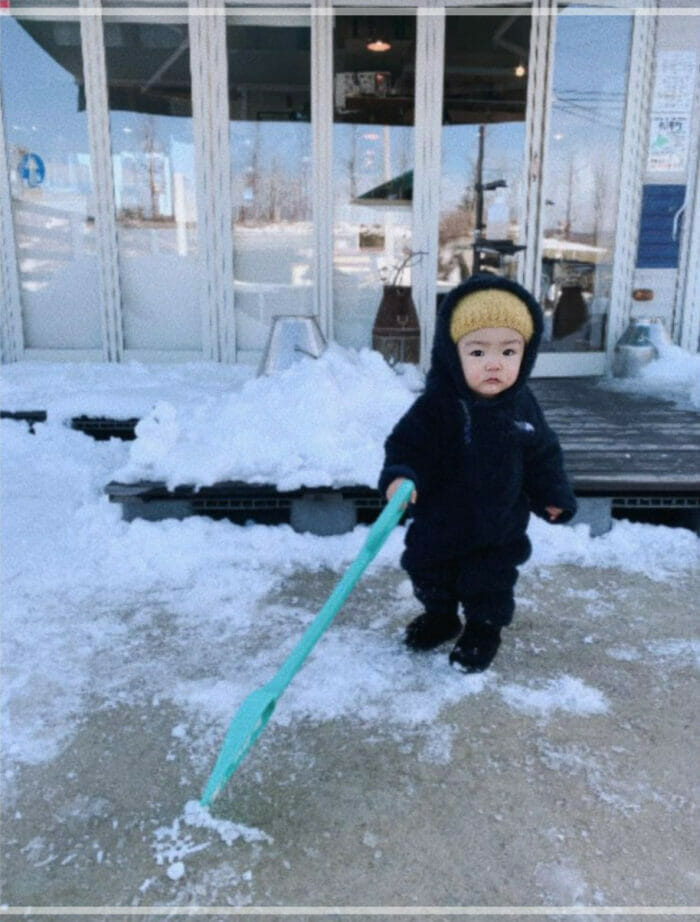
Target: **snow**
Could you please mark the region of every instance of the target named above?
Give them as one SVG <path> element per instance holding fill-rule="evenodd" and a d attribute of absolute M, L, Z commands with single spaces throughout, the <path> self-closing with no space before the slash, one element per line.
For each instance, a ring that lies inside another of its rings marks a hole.
<path fill-rule="evenodd" d="M 623 379 L 613 379 L 606 384 L 611 389 L 656 396 L 672 400 L 686 408 L 700 408 L 700 353 L 692 354 L 676 345 L 663 342 L 655 342 L 658 357 L 642 368 L 638 377 Z"/>
<path fill-rule="evenodd" d="M 2 365 L 0 371 L 2 386 L 2 409 L 10 411 L 46 410 L 50 420 L 63 421 L 77 415 L 103 416 L 120 419 L 146 416 L 158 401 L 168 402 L 180 408 L 182 413 L 206 400 L 237 391 L 255 375 L 255 369 L 245 365 L 230 365 L 208 362 L 188 362 L 169 364 L 64 362 L 55 363 L 24 361 Z"/>
<path fill-rule="evenodd" d="M 167 875 L 171 880 L 176 881 L 180 879 L 184 875 L 185 871 L 185 864 L 181 861 L 177 861 L 172 863 L 169 867 L 167 871 Z"/>
<path fill-rule="evenodd" d="M 23 765 L 49 762 L 71 741 L 86 710 L 166 702 L 179 710 L 171 731 L 172 746 L 187 746 L 204 773 L 237 704 L 276 670 L 365 539 L 367 527 L 329 538 L 297 533 L 287 526 L 239 525 L 197 517 L 181 520 L 125 522 L 102 492 L 109 480 L 147 478 L 204 485 L 225 478 L 275 483 L 283 490 L 304 484 L 376 483 L 385 436 L 422 383 L 416 370 L 391 370 L 376 353 L 330 347 L 319 360 L 304 359 L 278 375 L 260 378 L 243 366 L 44 365 L 24 363 L 2 367 L 4 408 L 48 410 L 49 418 L 32 433 L 24 422 L 2 421 L 2 734 L 7 780 Z M 364 622 L 340 614 L 279 702 L 270 729 L 294 726 L 303 719 L 359 721 L 401 738 L 420 728 L 424 737 L 421 759 L 440 764 L 449 761 L 454 728 L 439 721 L 444 710 L 475 695 L 496 695 L 511 711 L 545 721 L 555 713 L 590 720 L 614 707 L 602 693 L 572 674 L 542 675 L 536 683 L 519 684 L 494 671 L 465 677 L 430 657 L 416 659 L 403 648 L 396 628 L 414 608 L 410 583 L 401 578 L 392 597 L 378 599 Z M 615 570 L 660 581 L 691 571 L 698 562 L 698 539 L 690 531 L 616 521 L 609 533 L 593 539 L 587 526 L 554 527 L 533 518 L 530 530 L 535 552 L 524 568 L 544 579 L 556 565 Z M 265 833 L 214 818 L 192 800 L 170 826 L 159 827 L 154 838 L 154 859 L 176 883 L 186 875 L 186 859 L 218 837 L 224 842 L 266 842 Z M 63 425 L 67 416 L 84 414 L 141 417 L 136 442 L 98 442 Z M 668 639 L 653 648 L 607 647 L 610 659 L 698 662 L 698 646 Z M 398 528 L 380 552 L 366 576 L 398 568 L 404 529 Z M 597 612 L 609 604 L 593 589 L 578 593 Z M 28 843 L 38 862 L 52 860 L 46 842 Z M 90 816 L 103 808 L 99 803 L 75 801 L 74 809 Z M 678 370 L 673 386 L 679 394 L 689 379 Z"/>
<path fill-rule="evenodd" d="M 224 819 L 213 818 L 208 809 L 201 806 L 197 800 L 186 802 L 182 815 L 176 818 L 170 826 L 161 826 L 154 831 L 153 840 L 154 859 L 157 865 L 167 865 L 166 874 L 172 881 L 178 881 L 186 874 L 186 865 L 183 859 L 206 849 L 211 843 L 211 838 L 196 843 L 188 829 L 204 830 L 216 834 L 227 846 L 240 839 L 248 843 L 272 843 L 270 836 L 258 829 Z"/>
<path fill-rule="evenodd" d="M 568 528 L 556 528 L 556 540 L 552 539 L 552 526 L 533 516 L 529 528 L 533 549 L 532 556 L 522 569 L 537 567 L 550 567 L 565 563 L 597 569 L 621 569 L 629 573 L 637 573 L 655 581 L 667 581 L 675 572 L 694 569 L 698 563 L 698 547 L 693 535 L 687 530 L 655 525 L 655 540 L 648 540 L 649 529 L 647 525 L 623 520 L 617 521 L 609 532 L 591 540 L 589 525 L 583 523 Z"/>
<path fill-rule="evenodd" d="M 608 704 L 604 696 L 597 690 L 587 686 L 577 678 L 565 675 L 546 681 L 541 687 L 529 688 L 513 684 L 505 685 L 500 691 L 506 702 L 516 710 L 545 717 L 558 710 L 581 715 L 605 713 L 608 709 Z"/>
<path fill-rule="evenodd" d="M 162 401 L 138 425 L 128 464 L 115 473 L 116 479 L 125 483 L 146 479 L 164 481 L 171 487 L 183 484 L 203 486 L 229 480 L 276 484 L 280 490 L 292 490 L 304 486 L 374 485 L 382 462 L 384 438 L 413 400 L 421 382 L 416 370 L 400 375 L 391 369 L 378 353 L 367 349 L 356 352 L 331 344 L 319 359 L 303 359 L 281 373 L 249 379 L 237 393 L 211 398 L 185 410 Z"/>
<path fill-rule="evenodd" d="M 126 463 L 112 474 L 118 481 L 161 480 L 172 486 L 187 484 L 202 486 L 225 480 L 275 483 L 281 491 L 301 486 L 374 485 L 381 465 L 383 441 L 397 419 L 415 398 L 423 380 L 414 366 L 401 366 L 397 374 L 378 353 L 364 348 L 358 352 L 331 344 L 319 359 L 304 358 L 279 374 L 257 377 L 249 367 L 191 363 L 180 366 L 112 365 L 41 365 L 25 362 L 3 367 L 3 408 L 9 410 L 46 409 L 51 420 L 59 421 L 81 414 L 141 418 Z"/>

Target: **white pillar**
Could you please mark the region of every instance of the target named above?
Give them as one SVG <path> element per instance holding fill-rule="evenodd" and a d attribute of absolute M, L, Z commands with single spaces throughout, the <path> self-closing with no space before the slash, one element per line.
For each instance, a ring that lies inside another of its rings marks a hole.
<path fill-rule="evenodd" d="M 542 255 L 542 241 L 544 230 L 544 185 L 546 150 L 550 117 L 556 31 L 556 0 L 534 0 L 532 8 L 531 31 L 528 70 L 524 171 L 519 223 L 521 229 L 519 242 L 525 245 L 518 267 L 518 280 L 537 297 L 539 287 Z"/>
<path fill-rule="evenodd" d="M 333 285 L 333 156 L 332 145 L 333 123 L 333 16 L 329 0 L 315 0 L 312 9 L 311 34 L 311 70 L 312 160 L 314 311 L 324 336 L 328 341 L 334 337 Z"/>
<path fill-rule="evenodd" d="M 228 80 L 225 13 L 214 13 L 214 0 L 190 0 L 189 13 L 190 54 L 198 223 L 199 256 L 201 276 L 200 301 L 202 316 L 203 349 L 205 357 L 216 361 L 235 362 L 237 354 L 234 297 L 231 164 L 229 134 Z"/>
<path fill-rule="evenodd" d="M 416 64 L 415 77 L 415 109 L 412 250 L 423 254 L 411 270 L 412 293 L 419 319 L 421 335 L 420 348 L 422 368 L 428 369 L 435 327 L 436 311 L 441 162 L 445 21 L 445 9 L 441 0 L 429 0 L 417 12 Z"/>
<path fill-rule="evenodd" d="M 613 257 L 613 271 L 606 340 L 607 364 L 611 365 L 615 344 L 624 330 L 629 318 L 638 240 L 643 178 L 648 151 L 649 111 L 652 89 L 654 45 L 656 26 L 656 16 L 652 2 L 646 0 L 635 14 L 630 52 L 630 70 L 627 89 L 621 159 L 616 227 L 616 239 Z"/>
<path fill-rule="evenodd" d="M 24 345 L 19 278 L 12 211 L 10 180 L 7 171 L 3 167 L 0 171 L 0 299 L 2 306 L 0 313 L 0 357 L 3 362 L 13 362 L 23 359 Z M 7 151 L 2 103 L 2 97 L 0 93 L 0 153 L 4 156 Z M 8 157 L 3 156 L 3 160 L 8 168 L 12 168 Z"/>
<path fill-rule="evenodd" d="M 95 208 L 95 224 L 100 296 L 100 307 L 103 357 L 109 361 L 121 361 L 124 350 L 114 188 L 112 168 L 110 129 L 102 14 L 99 0 L 80 0 L 81 22 L 81 37 L 89 146 Z"/>
<path fill-rule="evenodd" d="M 686 197 L 686 206 L 681 257 L 678 275 L 679 281 L 676 297 L 677 311 L 679 315 L 679 343 L 681 347 L 693 353 L 698 351 L 700 332 L 700 151 L 696 143 L 693 155 L 695 160 L 694 169 L 689 170 Z"/>

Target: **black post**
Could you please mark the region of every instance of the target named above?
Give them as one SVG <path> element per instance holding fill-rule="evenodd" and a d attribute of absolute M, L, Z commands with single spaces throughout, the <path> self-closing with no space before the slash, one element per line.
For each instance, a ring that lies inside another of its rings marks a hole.
<path fill-rule="evenodd" d="M 474 251 L 473 268 L 474 273 L 480 272 L 481 268 L 481 252 L 479 244 L 483 236 L 483 169 L 485 126 L 481 123 L 478 127 L 478 151 L 476 169 L 476 219 L 474 233 L 474 243 L 473 247 Z"/>

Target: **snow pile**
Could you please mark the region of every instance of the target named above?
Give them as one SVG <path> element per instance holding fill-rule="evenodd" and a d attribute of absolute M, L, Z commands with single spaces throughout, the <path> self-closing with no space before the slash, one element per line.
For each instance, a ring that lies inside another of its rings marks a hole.
<path fill-rule="evenodd" d="M 658 358 L 643 366 L 638 377 L 626 379 L 614 379 L 606 383 L 611 389 L 657 396 L 673 400 L 683 407 L 700 408 L 700 354 L 691 354 L 677 345 L 657 341 Z"/>
<path fill-rule="evenodd" d="M 184 409 L 162 402 L 138 424 L 129 462 L 114 477 L 123 483 L 144 480 L 165 481 L 170 488 L 184 484 L 203 486 L 229 480 L 276 484 L 280 490 L 292 490 L 304 486 L 374 485 L 383 461 L 383 442 L 394 424 L 413 401 L 421 384 L 420 372 L 410 365 L 402 375 L 391 369 L 378 352 L 365 349 L 357 352 L 331 344 L 319 359 L 303 359 L 281 373 L 249 379 L 238 392 L 222 396 L 212 396 Z"/>
<path fill-rule="evenodd" d="M 137 362 L 113 363 L 51 363 L 23 361 L 0 366 L 2 386 L 2 409 L 9 411 L 46 410 L 49 420 L 60 422 L 79 415 L 100 416 L 121 419 L 144 416 L 161 400 L 179 407 L 183 414 L 201 402 L 238 391 L 255 373 L 255 369 L 245 365 L 228 365 L 205 361 L 176 364 L 145 364 Z"/>

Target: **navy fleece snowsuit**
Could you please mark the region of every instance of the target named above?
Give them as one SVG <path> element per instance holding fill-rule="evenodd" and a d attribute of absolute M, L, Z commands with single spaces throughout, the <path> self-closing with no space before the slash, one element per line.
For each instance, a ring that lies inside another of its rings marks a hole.
<path fill-rule="evenodd" d="M 545 505 L 557 506 L 563 510 L 556 523 L 568 522 L 576 512 L 576 502 L 564 470 L 558 438 L 547 424 L 535 398 L 525 383 L 534 365 L 543 325 L 541 309 L 533 297 L 516 282 L 490 275 L 473 276 L 446 295 L 438 315 L 429 372 L 425 390 L 396 425 L 385 443 L 385 463 L 378 482 L 382 496 L 395 477 L 407 477 L 415 481 L 418 496 L 401 561 L 412 581 L 415 594 L 429 612 L 440 616 L 456 612 L 461 601 L 468 621 L 502 627 L 511 621 L 514 610 L 513 590 L 518 576 L 517 566 L 527 560 L 532 549 L 525 532 L 531 510 L 548 521 Z M 533 317 L 534 333 L 525 350 L 518 378 L 510 388 L 493 398 L 482 398 L 467 387 L 456 346 L 449 335 L 451 312 L 463 296 L 486 287 L 497 287 L 513 293 L 525 303 Z"/>

